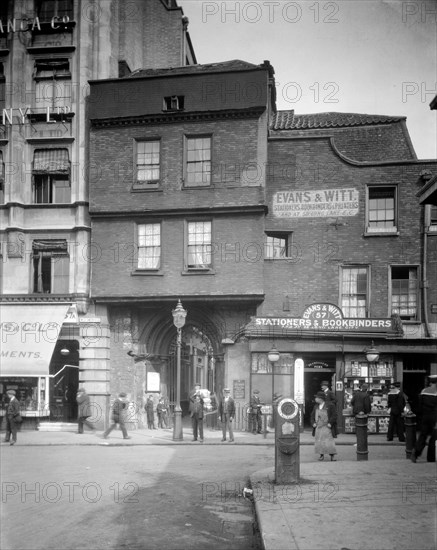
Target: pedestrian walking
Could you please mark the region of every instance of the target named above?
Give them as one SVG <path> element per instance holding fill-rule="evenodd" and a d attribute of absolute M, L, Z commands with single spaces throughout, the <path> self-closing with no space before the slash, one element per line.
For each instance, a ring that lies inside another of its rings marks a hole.
<path fill-rule="evenodd" d="M 389 422 L 387 436 L 387 441 L 393 441 L 394 433 L 395 431 L 400 442 L 405 442 L 405 433 L 404 420 L 402 415 L 407 402 L 405 395 L 400 389 L 401 385 L 400 382 L 396 382 L 391 385 L 387 397 L 387 401 L 389 413 Z"/>
<path fill-rule="evenodd" d="M 229 434 L 229 441 L 232 442 L 234 441 L 233 428 L 232 424 L 235 417 L 235 400 L 231 397 L 229 388 L 225 388 L 223 391 L 223 396 L 219 403 L 219 414 L 222 425 L 222 435 L 223 433 L 222 441 L 226 441 L 226 437 L 227 431 Z"/>
<path fill-rule="evenodd" d="M 167 406 L 163 397 L 160 397 L 157 405 L 158 427 L 159 428 L 166 429 L 168 425 L 168 417 L 167 415 L 168 411 Z"/>
<path fill-rule="evenodd" d="M 360 413 L 369 414 L 371 411 L 371 400 L 367 390 L 368 388 L 367 384 L 363 384 L 360 389 L 360 390 L 356 392 L 353 396 L 351 400 L 352 409 L 354 416 Z"/>
<path fill-rule="evenodd" d="M 203 442 L 204 438 L 203 429 L 204 409 L 203 400 L 201 396 L 200 389 L 200 385 L 198 390 L 190 397 L 190 414 L 192 421 L 193 441 L 198 441 Z"/>
<path fill-rule="evenodd" d="M 321 389 L 325 394 L 327 403 L 333 403 L 336 408 L 337 406 L 337 398 L 335 392 L 329 389 L 329 382 L 325 380 L 321 382 Z M 337 425 L 337 421 L 335 421 L 335 422 L 332 426 L 332 433 L 334 438 L 337 438 L 338 432 Z"/>
<path fill-rule="evenodd" d="M 315 453 L 319 455 L 319 459 L 320 461 L 324 460 L 324 455 L 329 453 L 331 461 L 335 461 L 337 453 L 334 438 L 332 432 L 332 425 L 337 419 L 337 414 L 335 405 L 331 402 L 327 403 L 325 393 L 321 391 L 316 394 L 315 399 L 316 403 L 311 414 L 311 422 L 314 429 L 315 443 L 314 447 Z"/>
<path fill-rule="evenodd" d="M 147 419 L 148 429 L 157 429 L 155 428 L 154 407 L 154 403 L 152 395 L 149 395 L 146 401 L 145 408 Z"/>
<path fill-rule="evenodd" d="M 6 410 L 6 432 L 4 442 L 8 442 L 13 446 L 17 441 L 17 434 L 18 428 L 22 421 L 20 411 L 20 404 L 16 398 L 16 394 L 15 390 L 8 390 L 6 393 L 9 399 L 9 401 Z"/>
<path fill-rule="evenodd" d="M 121 430 L 123 435 L 123 439 L 130 439 L 126 429 L 124 415 L 124 411 L 127 406 L 127 397 L 125 392 L 121 392 L 113 403 L 111 416 L 112 422 L 108 429 L 103 433 L 103 438 L 107 439 L 109 434 L 116 426 L 118 424 Z"/>
<path fill-rule="evenodd" d="M 411 454 L 411 459 L 414 464 L 421 455 L 429 437 L 427 457 L 427 462 L 435 462 L 435 446 L 432 445 L 432 441 L 435 440 L 435 433 L 437 421 L 437 375 L 430 375 L 428 378 L 429 386 L 423 389 L 419 396 L 419 401 L 418 414 L 420 417 L 420 434 L 415 447 Z"/>
<path fill-rule="evenodd" d="M 86 392 L 85 388 L 79 387 L 76 395 L 76 399 L 78 406 L 78 434 L 84 434 L 84 425 L 85 425 L 94 432 L 95 428 L 88 418 L 92 416 L 90 400 L 89 396 Z"/>
<path fill-rule="evenodd" d="M 249 415 L 250 426 L 249 430 L 251 430 L 253 434 L 262 434 L 262 415 L 261 410 L 262 404 L 259 396 L 260 390 L 254 389 L 250 400 Z"/>

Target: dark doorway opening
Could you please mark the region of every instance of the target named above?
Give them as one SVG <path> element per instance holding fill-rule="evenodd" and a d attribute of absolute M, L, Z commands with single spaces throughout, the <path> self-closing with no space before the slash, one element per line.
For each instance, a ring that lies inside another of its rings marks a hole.
<path fill-rule="evenodd" d="M 321 385 L 322 381 L 327 380 L 332 390 L 332 386 L 331 382 L 334 371 L 320 370 L 313 369 L 315 370 L 305 370 L 304 375 L 305 399 L 304 428 L 310 428 L 310 422 L 311 412 L 315 403 L 314 396 L 318 391 L 321 391 Z"/>
<path fill-rule="evenodd" d="M 79 343 L 75 340 L 58 340 L 53 353 L 50 365 L 50 374 L 55 376 L 50 379 L 50 420 L 57 422 L 72 422 L 77 420 L 77 407 L 76 396 L 79 383 Z M 71 365 L 64 368 L 65 365 Z"/>

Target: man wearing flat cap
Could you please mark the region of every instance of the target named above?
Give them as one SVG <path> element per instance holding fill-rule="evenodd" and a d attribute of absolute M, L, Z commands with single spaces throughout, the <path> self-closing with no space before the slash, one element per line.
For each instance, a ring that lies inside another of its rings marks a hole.
<path fill-rule="evenodd" d="M 6 411 L 6 427 L 5 442 L 10 442 L 10 445 L 14 445 L 17 440 L 17 434 L 18 426 L 21 420 L 20 413 L 20 406 L 18 401 L 16 398 L 16 394 L 15 390 L 9 390 L 6 392 L 9 399 L 9 402 Z"/>
<path fill-rule="evenodd" d="M 131 439 L 128 435 L 127 430 L 125 425 L 124 414 L 124 410 L 127 406 L 127 396 L 125 392 L 120 392 L 112 407 L 112 422 L 108 429 L 104 432 L 102 438 L 106 439 L 111 431 L 119 424 L 121 430 L 123 435 L 123 439 Z"/>
<path fill-rule="evenodd" d="M 405 435 L 404 420 L 402 416 L 407 400 L 403 392 L 400 388 L 400 382 L 395 382 L 390 387 L 387 397 L 388 407 L 390 415 L 387 436 L 387 441 L 393 441 L 394 432 L 396 432 L 400 442 L 405 442 Z"/>
<path fill-rule="evenodd" d="M 423 389 L 419 397 L 419 402 L 418 413 L 421 418 L 420 427 L 420 434 L 415 447 L 412 452 L 411 457 L 412 462 L 416 462 L 421 455 L 429 437 L 427 457 L 427 462 L 435 462 L 435 444 L 437 416 L 437 375 L 430 375 L 428 378 L 429 386 Z"/>
<path fill-rule="evenodd" d="M 79 387 L 77 392 L 76 399 L 78 406 L 78 434 L 84 434 L 84 425 L 85 425 L 94 432 L 96 427 L 87 419 L 92 416 L 90 398 L 83 387 Z"/>
<path fill-rule="evenodd" d="M 250 401 L 249 414 L 250 428 L 253 434 L 262 434 L 262 415 L 261 410 L 262 404 L 259 395 L 260 391 L 254 388 Z"/>
<path fill-rule="evenodd" d="M 232 423 L 235 416 L 235 403 L 233 398 L 231 397 L 229 388 L 225 388 L 223 391 L 223 396 L 219 403 L 219 414 L 222 425 L 222 435 L 223 433 L 222 441 L 226 441 L 226 436 L 227 430 L 229 433 L 229 441 L 232 442 L 234 441 L 233 428 Z"/>

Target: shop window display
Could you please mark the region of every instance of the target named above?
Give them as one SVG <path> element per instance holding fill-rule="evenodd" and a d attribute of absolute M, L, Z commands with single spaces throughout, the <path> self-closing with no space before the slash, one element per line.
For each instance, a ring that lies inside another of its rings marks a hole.
<path fill-rule="evenodd" d="M 20 409 L 24 417 L 28 412 L 31 417 L 33 413 L 42 412 L 46 405 L 46 397 L 45 378 L 31 377 L 11 377 L 7 378 L 2 378 L 0 384 L 0 405 L 1 415 L 4 416 L 8 401 L 6 393 L 9 390 L 16 390 L 16 397 L 20 404 Z"/>
<path fill-rule="evenodd" d="M 368 433 L 387 433 L 389 417 L 387 397 L 390 385 L 393 380 L 393 364 L 391 360 L 380 361 L 371 365 L 366 361 L 351 361 L 346 364 L 346 368 L 344 382 L 344 402 L 343 407 L 344 427 L 345 433 L 355 433 L 355 419 L 352 412 L 351 402 L 353 395 L 364 383 L 368 385 L 368 390 L 371 400 L 371 411 L 368 417 Z"/>

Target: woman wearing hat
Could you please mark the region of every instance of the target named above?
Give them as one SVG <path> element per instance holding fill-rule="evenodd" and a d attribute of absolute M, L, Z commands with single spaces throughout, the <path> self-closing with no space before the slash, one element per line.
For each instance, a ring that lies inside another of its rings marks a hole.
<path fill-rule="evenodd" d="M 336 412 L 336 408 L 334 404 L 326 401 L 326 396 L 323 391 L 319 391 L 314 398 L 316 403 L 311 414 L 311 421 L 312 425 L 315 430 L 315 453 L 319 455 L 319 459 L 320 461 L 324 460 L 324 455 L 329 454 L 331 458 L 331 461 L 335 461 L 336 450 L 335 443 L 332 432 L 332 427 L 335 423 L 337 418 Z"/>

